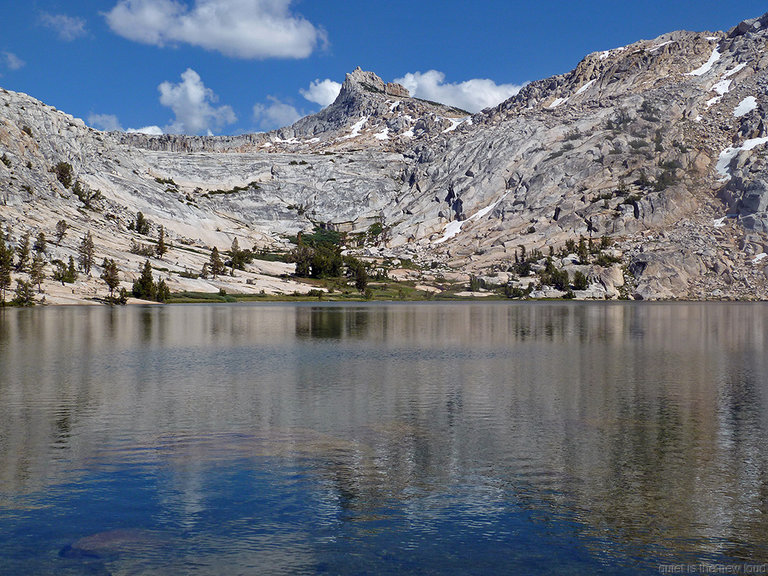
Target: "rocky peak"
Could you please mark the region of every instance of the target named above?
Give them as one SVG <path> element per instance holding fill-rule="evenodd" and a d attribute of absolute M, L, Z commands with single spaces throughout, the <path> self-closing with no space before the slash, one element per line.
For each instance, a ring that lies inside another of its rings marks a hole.
<path fill-rule="evenodd" d="M 339 96 L 346 92 L 355 91 L 361 89 L 370 92 L 394 96 L 401 98 L 410 98 L 409 91 L 401 85 L 393 82 L 386 83 L 377 75 L 370 71 L 365 71 L 358 67 L 352 72 L 347 74 Z"/>
<path fill-rule="evenodd" d="M 761 17 L 750 19 L 743 21 L 733 28 L 728 33 L 728 37 L 732 38 L 749 34 L 754 34 L 760 32 L 764 34 L 768 28 L 768 12 Z"/>
<path fill-rule="evenodd" d="M 384 81 L 377 74 L 357 68 L 346 75 L 338 96 L 333 103 L 316 114 L 301 119 L 292 126 L 279 131 L 280 138 L 317 139 L 321 146 L 331 145 L 337 148 L 356 147 L 362 144 L 395 149 L 399 149 L 410 144 L 414 138 L 454 129 L 458 125 L 459 119 L 469 114 L 449 106 L 413 98 L 405 87 L 397 83 Z"/>

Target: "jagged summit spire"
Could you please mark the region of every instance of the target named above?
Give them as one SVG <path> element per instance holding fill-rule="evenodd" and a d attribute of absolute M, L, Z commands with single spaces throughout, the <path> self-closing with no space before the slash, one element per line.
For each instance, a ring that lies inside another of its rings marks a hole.
<path fill-rule="evenodd" d="M 340 94 L 349 91 L 361 88 L 370 92 L 375 92 L 393 96 L 400 98 L 406 98 L 410 97 L 409 91 L 401 85 L 393 82 L 386 83 L 377 75 L 370 71 L 364 71 L 359 66 L 350 73 L 347 73 Z"/>

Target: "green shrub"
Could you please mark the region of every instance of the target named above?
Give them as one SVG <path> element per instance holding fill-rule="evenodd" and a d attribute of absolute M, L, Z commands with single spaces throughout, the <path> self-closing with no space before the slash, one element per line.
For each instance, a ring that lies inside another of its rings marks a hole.
<path fill-rule="evenodd" d="M 583 290 L 587 289 L 588 285 L 588 280 L 585 274 L 580 271 L 576 271 L 574 274 L 573 287 L 576 290 Z"/>
<path fill-rule="evenodd" d="M 60 182 L 66 189 L 72 186 L 74 175 L 72 165 L 64 161 L 60 161 L 53 167 L 52 171 Z"/>

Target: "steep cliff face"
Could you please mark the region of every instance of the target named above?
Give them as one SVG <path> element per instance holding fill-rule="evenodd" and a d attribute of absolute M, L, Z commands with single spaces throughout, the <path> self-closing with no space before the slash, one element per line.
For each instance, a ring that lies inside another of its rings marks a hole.
<path fill-rule="evenodd" d="M 534 82 L 508 101 L 473 116 L 451 107 L 412 98 L 405 89 L 359 69 L 348 74 L 337 100 L 321 112 L 275 132 L 227 137 L 153 136 L 100 132 L 23 94 L 0 93 L 0 151 L 6 160 L 0 166 L 0 219 L 16 229 L 47 229 L 63 214 L 80 228 L 92 228 L 111 241 L 115 256 L 127 251 L 133 236 L 128 226 L 138 209 L 187 245 L 227 247 L 234 238 L 264 246 L 284 244 L 284 235 L 320 224 L 358 233 L 379 222 L 384 232 L 358 249 L 363 255 L 413 258 L 443 273 L 453 270 L 528 285 L 509 271 L 522 250 L 554 251 L 557 267 L 586 274 L 592 287 L 580 295 L 617 297 L 620 289 L 639 298 L 767 298 L 766 266 L 768 262 L 768 176 L 766 111 L 768 107 L 768 15 L 742 23 L 726 33 L 675 32 L 605 52 L 590 54 L 570 73 Z M 569 242 L 605 236 L 613 240 L 612 262 L 583 262 L 562 250 Z M 69 162 L 81 187 L 77 195 L 48 170 L 58 162 Z M 86 207 L 82 194 L 99 193 Z"/>

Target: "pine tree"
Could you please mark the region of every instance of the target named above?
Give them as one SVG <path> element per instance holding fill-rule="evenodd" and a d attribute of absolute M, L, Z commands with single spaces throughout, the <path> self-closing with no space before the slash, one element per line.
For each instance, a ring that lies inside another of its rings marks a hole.
<path fill-rule="evenodd" d="M 55 260 L 54 263 L 56 267 L 54 271 L 52 276 L 55 281 L 60 281 L 63 287 L 68 280 L 68 276 L 67 265 L 63 261 L 59 260 Z"/>
<path fill-rule="evenodd" d="M 579 259 L 581 264 L 589 264 L 589 250 L 585 240 L 583 236 L 581 236 L 579 242 L 577 252 Z"/>
<path fill-rule="evenodd" d="M 2 234 L 0 234 L 0 302 L 4 307 L 6 293 L 10 288 L 12 280 L 11 274 L 13 266 L 13 249 L 7 245 Z"/>
<path fill-rule="evenodd" d="M 224 265 L 220 257 L 217 247 L 214 247 L 211 252 L 209 263 L 209 270 L 211 275 L 215 278 L 224 272 Z"/>
<path fill-rule="evenodd" d="M 16 251 L 18 259 L 15 269 L 19 272 L 27 272 L 27 265 L 29 261 L 30 253 L 30 235 L 27 231 L 21 238 Z"/>
<path fill-rule="evenodd" d="M 74 283 L 78 277 L 78 273 L 74 261 L 73 256 L 69 255 L 65 281 L 69 283 Z"/>
<path fill-rule="evenodd" d="M 94 252 L 94 241 L 89 230 L 83 237 L 78 248 L 78 263 L 81 270 L 86 274 L 90 275 L 92 264 L 93 266 Z"/>
<path fill-rule="evenodd" d="M 156 283 L 156 293 L 155 298 L 157 302 L 163 303 L 167 302 L 170 298 L 170 290 L 166 283 L 162 278 Z"/>
<path fill-rule="evenodd" d="M 231 263 L 232 269 L 236 268 L 240 269 L 244 269 L 244 264 L 242 261 L 241 253 L 239 247 L 239 243 L 237 239 L 238 238 L 234 238 L 231 245 L 230 252 Z"/>
<path fill-rule="evenodd" d="M 300 242 L 297 247 L 292 250 L 289 254 L 289 261 L 294 262 L 295 264 L 295 275 L 301 277 L 309 277 L 311 272 L 311 267 L 314 254 L 314 250 Z"/>
<path fill-rule="evenodd" d="M 33 249 L 36 253 L 45 254 L 47 250 L 47 241 L 44 232 L 40 231 L 37 236 L 34 244 Z"/>
<path fill-rule="evenodd" d="M 159 229 L 159 233 L 158 242 L 156 246 L 156 255 L 161 259 L 168 250 L 165 242 L 165 238 L 164 227 L 161 225 Z"/>
<path fill-rule="evenodd" d="M 60 244 L 67 231 L 69 227 L 65 220 L 62 219 L 57 222 L 56 227 L 56 231 L 57 245 Z"/>
<path fill-rule="evenodd" d="M 100 277 L 107 285 L 109 289 L 109 297 L 110 301 L 113 301 L 113 297 L 114 291 L 120 284 L 118 267 L 114 259 L 110 259 L 104 258 L 102 265 L 103 271 Z"/>
<path fill-rule="evenodd" d="M 358 262 L 356 270 L 356 276 L 355 285 L 357 290 L 364 293 L 368 287 L 368 275 L 365 267 L 362 262 Z"/>
<path fill-rule="evenodd" d="M 15 296 L 13 300 L 14 305 L 26 307 L 36 305 L 32 284 L 29 282 L 17 279 L 17 286 L 15 290 Z"/>
<path fill-rule="evenodd" d="M 42 289 L 41 285 L 43 280 L 45 279 L 44 270 L 44 261 L 42 256 L 40 253 L 36 253 L 33 259 L 30 271 L 30 279 L 32 283 L 37 285 L 39 293 L 42 293 Z"/>
<path fill-rule="evenodd" d="M 152 268 L 149 260 L 146 260 L 141 270 L 140 277 L 133 283 L 132 292 L 135 297 L 147 300 L 154 300 L 156 295 L 156 288 L 152 274 Z"/>
<path fill-rule="evenodd" d="M 134 226 L 134 230 L 138 233 L 144 235 L 148 235 L 150 230 L 150 223 L 145 217 L 141 211 L 137 212 L 136 220 Z"/>

